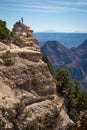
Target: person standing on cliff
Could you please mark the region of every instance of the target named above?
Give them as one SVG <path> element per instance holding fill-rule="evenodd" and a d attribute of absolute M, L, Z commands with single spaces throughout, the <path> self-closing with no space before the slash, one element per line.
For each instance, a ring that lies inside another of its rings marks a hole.
<path fill-rule="evenodd" d="M 23 24 L 23 18 L 22 16 L 21 21 Z"/>

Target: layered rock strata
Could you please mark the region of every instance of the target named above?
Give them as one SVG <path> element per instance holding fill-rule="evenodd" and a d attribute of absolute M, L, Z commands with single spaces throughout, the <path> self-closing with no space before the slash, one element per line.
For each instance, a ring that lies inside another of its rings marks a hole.
<path fill-rule="evenodd" d="M 58 130 L 62 129 L 62 130 L 66 128 L 67 129 L 69 125 L 73 127 L 74 123 L 69 118 L 64 109 L 63 105 L 63 101 L 57 96 L 56 92 L 56 88 L 52 75 L 51 75 L 47 66 L 42 60 L 42 55 L 39 48 L 37 40 L 33 38 L 32 34 L 32 30 L 21 22 L 17 22 L 14 26 L 12 33 L 12 40 L 13 42 L 8 45 L 4 45 L 5 44 L 4 43 L 0 43 L 4 46 L 1 46 L 0 51 L 0 128 L 4 130 L 25 130 L 29 129 L 30 130 L 34 129 L 37 130 L 42 129 L 40 130 L 49 129 L 53 130 L 56 129 Z M 14 60 L 13 64 L 7 64 L 8 61 L 11 62 L 11 60 Z M 21 42 L 18 41 L 24 40 L 23 41 L 23 46 L 20 46 Z M 30 38 L 32 42 L 33 43 L 31 47 L 30 43 L 31 45 Z M 4 54 L 4 58 L 3 60 L 3 56 Z"/>

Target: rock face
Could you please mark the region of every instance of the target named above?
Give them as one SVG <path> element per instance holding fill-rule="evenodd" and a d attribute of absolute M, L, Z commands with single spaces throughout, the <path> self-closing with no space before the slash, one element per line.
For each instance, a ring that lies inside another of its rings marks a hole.
<path fill-rule="evenodd" d="M 16 45 L 23 46 L 27 46 L 32 48 L 30 49 L 40 50 L 38 45 L 38 41 L 34 38 L 32 34 L 33 30 L 29 29 L 31 28 L 25 25 L 19 21 L 20 22 L 16 22 L 16 25 L 15 23 L 12 31 L 12 36 L 14 37 L 13 41 Z"/>
<path fill-rule="evenodd" d="M 70 59 L 67 60 L 66 57 L 67 59 L 69 50 L 62 45 L 62 44 L 57 41 L 49 41 L 45 43 L 41 50 L 42 50 L 43 53 L 47 55 L 51 62 L 53 66 L 53 67 L 57 69 L 60 65 L 64 65 L 66 61 L 67 62 L 70 62 Z"/>
<path fill-rule="evenodd" d="M 75 130 L 86 130 L 87 128 L 87 111 L 81 113 L 79 122 L 77 124 L 77 129 Z"/>
<path fill-rule="evenodd" d="M 87 66 L 87 40 L 85 40 L 84 43 L 76 48 L 72 49 L 68 49 L 66 48 L 60 43 L 56 41 L 49 41 L 45 43 L 41 50 L 42 50 L 43 53 L 47 55 L 52 64 L 55 69 L 59 68 L 61 67 L 66 69 L 69 70 L 70 74 L 71 73 L 73 79 L 78 81 L 79 82 L 81 86 L 81 90 L 87 92 L 87 68 L 86 70 Z"/>
<path fill-rule="evenodd" d="M 3 45 L 1 50 L 0 48 L 0 58 L 1 62 L 0 67 L 0 128 L 3 130 L 37 130 L 41 129 L 42 130 L 46 129 L 47 130 L 51 129 L 52 130 L 56 129 L 58 130 L 62 130 L 65 128 L 67 129 L 69 125 L 74 126 L 74 123 L 70 120 L 63 107 L 63 101 L 57 96 L 56 91 L 56 87 L 52 76 L 49 71 L 47 66 L 42 60 L 42 55 L 39 48 L 37 40 L 33 38 L 32 34 L 32 30 L 21 22 L 17 22 L 14 26 L 12 33 L 12 40 L 10 44 L 4 46 L 4 43 L 0 43 L 1 44 Z M 23 46 L 20 46 L 21 42 L 22 39 L 23 41 Z M 32 42 L 32 47 L 31 44 L 31 40 Z"/>

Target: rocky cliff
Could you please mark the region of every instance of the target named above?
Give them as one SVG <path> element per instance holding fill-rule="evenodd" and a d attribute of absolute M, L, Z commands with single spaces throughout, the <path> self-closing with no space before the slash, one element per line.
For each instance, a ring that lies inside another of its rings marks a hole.
<path fill-rule="evenodd" d="M 81 45 L 76 48 L 68 49 L 62 45 L 62 44 L 57 41 L 49 41 L 45 43 L 41 50 L 42 50 L 43 53 L 48 56 L 48 57 L 52 64 L 55 69 L 59 68 L 61 67 L 66 69 L 69 70 L 70 74 L 71 73 L 73 79 L 78 81 L 79 82 L 81 86 L 81 90 L 87 92 L 87 40 L 85 40 Z"/>
<path fill-rule="evenodd" d="M 87 110 L 83 112 L 80 114 L 80 120 L 78 121 L 76 130 L 86 130 L 87 128 Z"/>
<path fill-rule="evenodd" d="M 11 34 L 11 38 L 8 44 L 1 42 L 0 43 L 0 128 L 3 130 L 56 130 L 66 130 L 74 128 L 74 123 L 69 118 L 63 106 L 63 100 L 58 97 L 56 93 L 56 88 L 52 75 L 51 75 L 47 66 L 42 60 L 42 55 L 39 48 L 38 43 L 38 42 L 32 35 L 32 30 L 27 26 L 20 22 L 17 22 L 14 26 Z"/>

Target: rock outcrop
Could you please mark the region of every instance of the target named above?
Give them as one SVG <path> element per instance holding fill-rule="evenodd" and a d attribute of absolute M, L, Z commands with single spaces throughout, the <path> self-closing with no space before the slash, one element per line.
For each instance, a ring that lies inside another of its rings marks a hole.
<path fill-rule="evenodd" d="M 87 111 L 85 111 L 80 114 L 80 119 L 77 124 L 77 129 L 75 130 L 86 130 L 87 128 Z"/>
<path fill-rule="evenodd" d="M 33 30 L 29 29 L 31 28 L 25 25 L 19 21 L 20 22 L 16 22 L 16 25 L 15 23 L 12 31 L 12 35 L 14 38 L 14 43 L 20 46 L 26 46 L 31 48 L 29 49 L 40 50 L 38 45 L 38 41 L 34 38 L 32 34 Z"/>
<path fill-rule="evenodd" d="M 8 44 L 10 45 L 4 45 L 4 43 L 0 43 L 0 45 L 3 44 L 2 49 L 0 49 L 0 61 L 1 59 L 0 66 L 0 128 L 3 130 L 34 130 L 39 130 L 39 129 L 43 130 L 47 130 L 51 129 L 52 130 L 56 129 L 58 130 L 68 128 L 68 126 L 74 126 L 74 123 L 69 118 L 64 109 L 63 105 L 63 101 L 57 96 L 56 92 L 56 88 L 52 75 L 51 75 L 47 66 L 42 60 L 42 55 L 39 48 L 37 40 L 33 38 L 32 34 L 32 30 L 21 22 L 17 22 L 14 26 L 11 36 L 11 43 Z M 20 45 L 23 43 L 23 46 Z"/>

